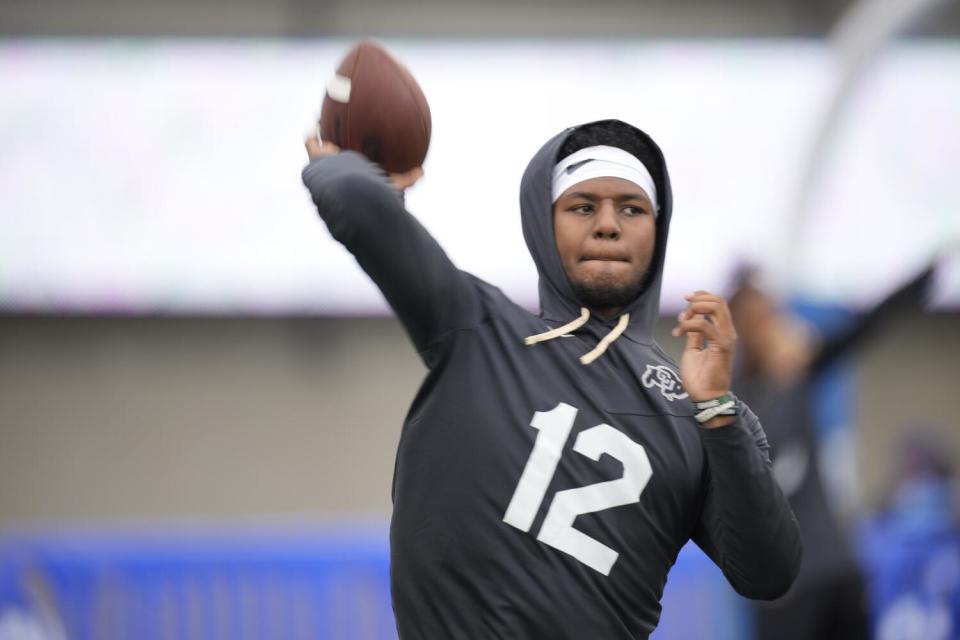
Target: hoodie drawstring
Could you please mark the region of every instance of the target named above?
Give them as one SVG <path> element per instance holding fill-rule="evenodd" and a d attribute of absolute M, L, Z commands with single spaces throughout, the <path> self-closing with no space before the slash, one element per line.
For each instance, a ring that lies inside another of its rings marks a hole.
<path fill-rule="evenodd" d="M 617 324 L 592 350 L 580 357 L 580 362 L 584 365 L 588 365 L 603 355 L 611 343 L 617 339 L 626 329 L 629 323 L 629 314 L 625 313 L 620 316 Z M 525 338 L 525 344 L 529 346 L 565 335 L 583 326 L 589 320 L 590 312 L 584 306 L 579 317 L 563 326 Z"/>
<path fill-rule="evenodd" d="M 629 314 L 625 313 L 621 315 L 616 327 L 607 334 L 597 345 L 593 350 L 581 356 L 580 361 L 583 365 L 589 364 L 601 356 L 612 342 L 618 338 L 627 328 L 629 321 Z"/>
<path fill-rule="evenodd" d="M 545 341 L 553 339 L 577 329 L 584 325 L 589 319 L 590 311 L 585 307 L 581 309 L 581 315 L 574 320 L 560 327 L 538 334 L 525 338 L 525 345 L 530 346 Z"/>

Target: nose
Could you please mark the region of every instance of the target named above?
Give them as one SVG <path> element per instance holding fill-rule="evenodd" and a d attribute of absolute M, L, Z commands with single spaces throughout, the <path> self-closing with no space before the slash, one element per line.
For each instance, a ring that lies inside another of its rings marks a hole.
<path fill-rule="evenodd" d="M 612 200 L 603 200 L 598 210 L 595 220 L 593 235 L 595 239 L 617 240 L 620 236 L 621 230 L 618 217 Z"/>

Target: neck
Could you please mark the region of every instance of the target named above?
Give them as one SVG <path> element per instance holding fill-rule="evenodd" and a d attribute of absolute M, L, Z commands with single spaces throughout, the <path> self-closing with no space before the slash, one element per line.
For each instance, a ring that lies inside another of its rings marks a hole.
<path fill-rule="evenodd" d="M 621 307 L 590 308 L 591 314 L 598 317 L 602 320 L 606 321 L 614 319 L 620 315 L 624 308 L 625 307 L 619 306 Z"/>

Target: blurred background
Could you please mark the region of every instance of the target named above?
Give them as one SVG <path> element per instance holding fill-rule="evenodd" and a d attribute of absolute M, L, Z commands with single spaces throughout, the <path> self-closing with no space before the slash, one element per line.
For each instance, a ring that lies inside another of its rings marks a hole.
<path fill-rule="evenodd" d="M 425 370 L 379 293 L 319 221 L 298 176 L 305 161 L 302 140 L 318 116 L 327 80 L 355 39 L 372 35 L 390 47 L 419 79 L 433 111 L 433 138 L 423 178 L 406 202 L 457 263 L 536 311 L 536 274 L 522 240 L 517 199 L 521 170 L 540 144 L 563 127 L 612 116 L 649 131 L 663 147 L 674 183 L 675 205 L 658 340 L 670 354 L 679 351 L 669 332 L 684 292 L 704 287 L 737 297 L 742 341 L 737 380 L 770 431 L 778 477 L 800 515 L 810 509 L 823 531 L 805 533 L 808 563 L 844 568 L 811 570 L 803 589 L 850 580 L 863 586 L 863 611 L 874 638 L 960 639 L 960 562 L 955 471 L 960 435 L 956 396 L 960 385 L 960 4 L 954 1 L 736 0 L 411 2 L 20 0 L 0 0 L 0 638 L 394 638 L 387 574 L 391 476 L 400 425 Z M 738 599 L 699 549 L 687 548 L 671 573 L 658 638 L 767 638 L 776 615 Z M 778 421 L 784 398 L 799 399 L 805 410 Z M 849 545 L 841 560 L 821 552 Z"/>

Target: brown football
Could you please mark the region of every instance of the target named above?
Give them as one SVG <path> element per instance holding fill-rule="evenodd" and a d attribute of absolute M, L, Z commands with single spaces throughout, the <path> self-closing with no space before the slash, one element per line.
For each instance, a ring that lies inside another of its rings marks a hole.
<path fill-rule="evenodd" d="M 359 151 L 390 173 L 404 172 L 423 165 L 428 149 L 431 133 L 431 115 L 425 96 L 411 73 L 391 54 L 378 44 L 363 40 L 347 53 L 327 87 L 320 118 L 320 135 L 323 140 L 332 142 L 344 149 Z"/>

